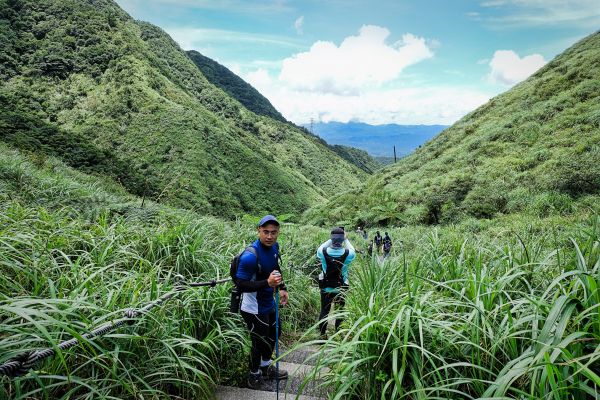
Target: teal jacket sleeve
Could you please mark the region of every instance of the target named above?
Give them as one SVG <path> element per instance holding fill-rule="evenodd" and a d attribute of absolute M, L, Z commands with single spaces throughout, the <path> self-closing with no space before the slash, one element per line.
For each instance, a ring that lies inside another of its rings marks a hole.
<path fill-rule="evenodd" d="M 349 266 L 355 258 L 356 257 L 356 253 L 355 249 L 348 239 L 345 239 L 344 243 L 345 247 L 349 250 L 349 253 L 346 259 L 342 268 L 342 275 L 344 283 L 347 284 L 349 283 L 348 279 L 349 271 Z"/>
<path fill-rule="evenodd" d="M 331 240 L 327 240 L 327 241 L 321 244 L 317 250 L 317 256 L 321 263 L 321 268 L 324 273 L 326 273 L 327 266 L 323 252 L 325 248 L 331 245 Z"/>

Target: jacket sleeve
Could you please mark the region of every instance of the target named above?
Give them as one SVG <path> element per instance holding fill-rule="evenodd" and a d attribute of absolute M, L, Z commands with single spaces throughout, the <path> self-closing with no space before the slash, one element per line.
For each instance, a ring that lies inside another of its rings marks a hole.
<path fill-rule="evenodd" d="M 326 261 L 323 252 L 325 247 L 326 247 L 331 245 L 331 241 L 330 239 L 320 245 L 317 251 L 317 256 L 321 263 L 321 268 L 324 273 L 326 273 L 327 266 L 326 265 Z"/>
<path fill-rule="evenodd" d="M 342 268 L 342 276 L 344 283 L 348 283 L 349 270 L 349 266 L 352 262 L 356 256 L 356 252 L 355 249 L 348 239 L 345 239 L 345 244 L 346 248 L 350 251 L 346 259 Z"/>
<path fill-rule="evenodd" d="M 243 292 L 256 292 L 257 290 L 269 287 L 267 280 L 255 280 L 257 260 L 256 256 L 249 251 L 245 251 L 241 256 L 236 276 L 238 288 Z"/>
<path fill-rule="evenodd" d="M 282 278 L 282 282 L 279 286 L 280 290 L 288 291 L 287 290 L 287 286 L 286 286 L 284 281 L 283 280 L 283 271 L 282 273 L 280 262 L 282 262 L 281 256 L 279 252 L 279 245 L 277 248 L 278 255 L 277 253 L 278 261 L 278 263 L 276 269 L 277 270 L 280 272 Z"/>

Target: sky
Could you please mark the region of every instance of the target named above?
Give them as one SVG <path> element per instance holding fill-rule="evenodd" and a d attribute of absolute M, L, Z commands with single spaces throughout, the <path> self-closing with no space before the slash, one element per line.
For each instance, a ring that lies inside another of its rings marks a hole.
<path fill-rule="evenodd" d="M 117 0 L 118 4 L 135 19 L 151 22 L 164 30 L 185 50 L 196 50 L 226 66 L 261 92 L 288 119 L 295 123 L 350 121 L 372 124 L 452 124 L 469 112 L 523 80 L 576 42 L 600 29 L 600 0 L 304 0 Z"/>

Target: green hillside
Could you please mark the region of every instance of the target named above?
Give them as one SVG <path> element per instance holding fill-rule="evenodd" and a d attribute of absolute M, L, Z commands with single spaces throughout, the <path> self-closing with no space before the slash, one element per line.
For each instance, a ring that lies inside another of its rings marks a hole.
<path fill-rule="evenodd" d="M 370 155 L 366 151 L 352 147 L 348 146 L 340 145 L 330 145 L 333 150 L 341 157 L 353 164 L 357 166 L 366 172 L 370 174 L 381 168 L 382 164 L 380 164 Z"/>
<path fill-rule="evenodd" d="M 237 100 L 249 110 L 259 115 L 267 116 L 282 122 L 286 122 L 285 118 L 276 110 L 268 100 L 253 87 L 227 68 L 226 67 L 196 51 L 192 50 L 186 52 L 189 57 L 200 70 L 207 80 L 224 91 L 232 97 Z"/>
<path fill-rule="evenodd" d="M 557 57 L 531 77 L 467 115 L 414 153 L 370 178 L 364 186 L 336 197 L 329 202 L 308 211 L 304 218 L 314 223 L 376 224 L 447 223 L 459 221 L 469 217 L 488 218 L 503 214 L 520 213 L 538 216 L 554 214 L 568 214 L 597 203 L 600 192 L 600 33 L 595 33 L 581 41 Z"/>
<path fill-rule="evenodd" d="M 271 104 L 268 99 L 263 96 L 252 86 L 239 77 L 227 68 L 196 51 L 187 51 L 188 55 L 211 83 L 220 88 L 237 100 L 248 109 L 259 115 L 263 115 L 284 122 L 288 122 Z M 324 141 L 320 142 L 328 147 L 334 152 L 353 165 L 370 174 L 381 167 L 367 152 L 353 147 L 337 145 L 331 145 Z M 309 133 L 304 127 L 298 127 L 305 133 Z"/>
<path fill-rule="evenodd" d="M 133 20 L 111 0 L 88 2 L 50 0 L 16 2 L 0 0 L 0 14 L 2 53 L 0 99 L 0 139 L 18 147 L 58 156 L 70 165 L 100 174 L 106 174 L 117 180 L 129 191 L 163 203 L 230 218 L 243 213 L 258 213 L 268 210 L 277 213 L 298 213 L 345 187 L 356 187 L 367 174 L 340 158 L 317 139 L 292 126 L 251 112 L 210 82 L 168 35 L 153 25 Z M 71 150 L 76 147 L 82 152 L 92 152 L 74 156 Z"/>

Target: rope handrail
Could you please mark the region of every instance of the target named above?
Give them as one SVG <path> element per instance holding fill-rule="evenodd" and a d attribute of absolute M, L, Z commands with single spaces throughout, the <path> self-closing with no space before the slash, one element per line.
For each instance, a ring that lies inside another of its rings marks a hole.
<path fill-rule="evenodd" d="M 181 292 L 191 288 L 206 286 L 214 287 L 219 284 L 231 281 L 229 278 L 204 282 L 186 282 L 181 275 L 176 275 L 177 283 L 173 289 L 139 309 L 125 309 L 123 317 L 113 321 L 105 323 L 89 332 L 80 336 L 84 339 L 90 340 L 96 337 L 104 335 L 126 324 L 133 324 L 135 319 L 146 314 L 153 308 L 163 303 Z M 34 364 L 44 359 L 56 355 L 56 348 L 45 348 L 45 349 L 26 352 L 9 360 L 0 366 L 0 376 L 6 376 L 13 378 L 27 374 Z M 72 338 L 62 342 L 56 346 L 59 350 L 64 351 L 80 343 L 78 338 Z"/>

